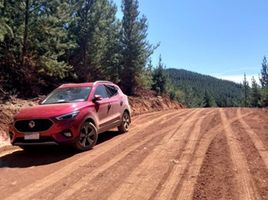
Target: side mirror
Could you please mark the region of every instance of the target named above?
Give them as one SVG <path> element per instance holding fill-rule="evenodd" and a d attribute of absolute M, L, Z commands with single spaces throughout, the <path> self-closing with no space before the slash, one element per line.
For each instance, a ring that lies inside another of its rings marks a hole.
<path fill-rule="evenodd" d="M 102 100 L 103 99 L 101 95 L 94 95 L 93 102 L 95 103 Z"/>

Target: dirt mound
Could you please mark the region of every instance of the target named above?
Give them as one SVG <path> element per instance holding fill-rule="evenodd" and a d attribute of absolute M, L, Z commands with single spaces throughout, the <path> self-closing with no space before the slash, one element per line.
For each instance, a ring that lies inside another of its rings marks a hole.
<path fill-rule="evenodd" d="M 145 96 L 143 97 L 129 97 L 129 101 L 131 105 L 132 109 L 134 115 L 140 114 L 148 112 L 165 110 L 172 109 L 179 109 L 183 108 L 183 105 L 177 103 L 173 101 L 172 101 L 166 97 L 159 96 L 149 97 Z"/>
<path fill-rule="evenodd" d="M 169 97 L 164 95 L 162 96 L 157 96 L 156 92 L 151 90 L 139 90 L 138 94 L 135 96 L 129 97 L 129 101 L 132 108 L 133 114 L 136 115 L 148 112 L 165 110 L 174 109 L 180 109 L 185 107 L 181 104 L 177 102 L 170 100 L 170 98 Z"/>
<path fill-rule="evenodd" d="M 134 115 L 141 114 L 147 112 L 158 111 L 170 109 L 179 109 L 184 107 L 182 105 L 170 100 L 168 97 L 164 96 L 165 97 L 158 96 L 152 91 L 146 91 L 142 90 L 137 96 L 133 97 L 129 97 L 129 100 L 132 107 L 133 113 Z M 8 141 L 8 135 L 7 137 L 8 128 L 8 124 L 12 122 L 12 117 L 22 108 L 33 106 L 38 104 L 38 101 L 43 98 L 41 97 L 40 97 L 28 100 L 24 100 L 15 98 L 12 98 L 8 101 L 4 103 L 0 103 L 0 146 L 1 146 Z"/>
<path fill-rule="evenodd" d="M 38 100 L 38 98 L 33 99 L 29 100 L 24 100 L 15 98 L 11 98 L 10 101 L 3 103 L 0 104 L 0 146 L 6 141 L 8 140 L 7 131 L 8 133 L 8 126 L 12 121 L 12 117 L 22 108 L 29 107 L 37 104 Z"/>

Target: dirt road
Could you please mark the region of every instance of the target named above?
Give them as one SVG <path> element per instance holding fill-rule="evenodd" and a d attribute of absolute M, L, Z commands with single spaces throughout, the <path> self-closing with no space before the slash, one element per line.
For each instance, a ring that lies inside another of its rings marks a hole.
<path fill-rule="evenodd" d="M 268 199 L 268 110 L 258 109 L 229 108 L 231 109 L 183 109 L 175 111 L 166 111 L 147 114 L 134 117 L 130 132 L 120 135 L 114 130 L 100 135 L 99 142 L 93 150 L 79 154 L 75 154 L 67 149 L 54 147 L 49 149 L 41 148 L 30 154 L 18 149 L 0 152 L 0 189 L 1 199 L 91 199 L 109 199 L 113 200 L 130 199 L 160 199 Z"/>

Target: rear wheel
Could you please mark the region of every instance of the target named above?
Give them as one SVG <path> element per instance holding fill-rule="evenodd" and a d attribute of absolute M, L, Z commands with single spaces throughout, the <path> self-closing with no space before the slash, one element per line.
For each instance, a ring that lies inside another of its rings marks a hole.
<path fill-rule="evenodd" d="M 83 123 L 80 129 L 80 133 L 79 138 L 75 143 L 74 146 L 77 150 L 81 151 L 85 151 L 94 148 L 92 147 L 96 144 L 98 136 L 96 127 L 95 127 L 93 123 L 87 121 Z"/>
<path fill-rule="evenodd" d="M 122 119 L 120 126 L 118 126 L 118 129 L 120 133 L 123 133 L 128 132 L 130 123 L 130 116 L 128 112 L 126 110 L 123 114 Z"/>

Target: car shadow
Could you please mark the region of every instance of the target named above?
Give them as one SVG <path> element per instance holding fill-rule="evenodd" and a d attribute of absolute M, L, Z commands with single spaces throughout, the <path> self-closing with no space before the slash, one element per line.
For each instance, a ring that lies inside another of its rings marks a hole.
<path fill-rule="evenodd" d="M 3 167 L 12 168 L 25 168 L 35 166 L 45 165 L 55 163 L 71 157 L 79 153 L 72 148 L 67 146 L 37 146 L 31 151 L 27 151 L 21 150 L 15 151 L 9 154 L 3 155 L 5 156 L 0 157 L 0 168 L 5 168 Z M 98 139 L 96 146 L 97 145 L 104 143 L 115 137 L 120 135 L 118 131 L 108 131 L 103 133 L 99 134 Z M 93 149 L 89 151 L 94 151 L 94 149 Z"/>
<path fill-rule="evenodd" d="M 113 138 L 118 136 L 122 134 L 119 133 L 119 131 L 111 130 L 106 132 L 105 132 L 98 135 L 97 145 L 108 141 Z"/>

